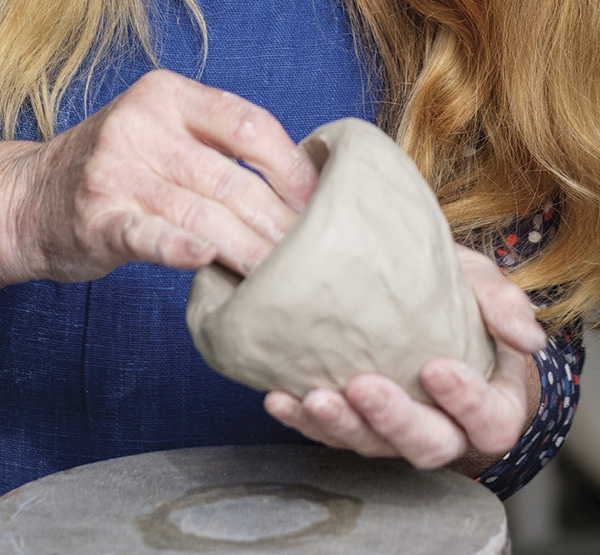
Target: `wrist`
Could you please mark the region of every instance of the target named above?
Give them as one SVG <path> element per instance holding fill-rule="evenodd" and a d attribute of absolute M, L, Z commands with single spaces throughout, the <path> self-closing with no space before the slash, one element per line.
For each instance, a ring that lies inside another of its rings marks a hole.
<path fill-rule="evenodd" d="M 542 386 L 540 376 L 540 370 L 536 361 L 532 355 L 527 355 L 527 375 L 526 379 L 527 387 L 526 391 L 527 397 L 527 414 L 526 423 L 523 430 L 523 434 L 528 429 L 538 413 L 541 404 Z"/>
<path fill-rule="evenodd" d="M 42 277 L 43 273 L 43 257 L 36 240 L 36 229 L 38 225 L 34 199 L 38 162 L 43 144 L 25 141 L 0 141 L 0 283 L 0 287 Z"/>

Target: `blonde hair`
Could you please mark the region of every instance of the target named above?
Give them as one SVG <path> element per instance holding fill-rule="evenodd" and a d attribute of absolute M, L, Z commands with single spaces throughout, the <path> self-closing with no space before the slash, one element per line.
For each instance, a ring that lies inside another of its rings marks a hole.
<path fill-rule="evenodd" d="M 455 234 L 474 243 L 506 230 L 508 218 L 527 215 L 553 203 L 561 215 L 558 234 L 533 260 L 519 265 L 510 277 L 528 291 L 562 286 L 559 300 L 539 314 L 554 330 L 587 312 L 600 298 L 600 7 L 597 0 L 345 0 L 353 22 L 368 49 L 372 45 L 382 72 L 383 98 L 379 122 L 413 158 L 436 192 Z"/>
<path fill-rule="evenodd" d="M 477 242 L 503 231 L 508 218 L 533 212 L 554 203 L 561 215 L 559 233 L 534 260 L 520 265 L 510 276 L 528 291 L 560 285 L 566 286 L 559 301 L 539 315 L 556 328 L 585 313 L 600 296 L 600 80 L 600 8 L 594 0 L 345 0 L 363 51 L 374 55 L 384 91 L 378 123 L 410 154 L 435 190 L 456 235 Z M 43 2 L 38 0 L 0 1 L 0 111 L 5 139 L 13 136 L 20 109 L 29 103 L 45 138 L 52 136 L 56 111 L 67 86 L 79 71 L 88 78 L 106 56 L 119 54 L 132 35 L 152 59 L 153 43 L 144 0 L 70 0 Z M 205 41 L 207 33 L 200 13 L 193 0 L 184 0 Z"/>
<path fill-rule="evenodd" d="M 2 123 L 2 134 L 5 139 L 14 137 L 19 111 L 26 105 L 30 106 L 44 138 L 48 139 L 53 135 L 57 110 L 67 87 L 80 71 L 88 85 L 92 74 L 107 59 L 120 54 L 133 36 L 154 63 L 153 40 L 148 23 L 147 0 L 54 0 L 43 2 L 36 0 L 0 0 L 0 116 Z M 206 42 L 206 33 L 201 13 L 193 0 L 184 1 L 199 27 L 202 36 Z"/>

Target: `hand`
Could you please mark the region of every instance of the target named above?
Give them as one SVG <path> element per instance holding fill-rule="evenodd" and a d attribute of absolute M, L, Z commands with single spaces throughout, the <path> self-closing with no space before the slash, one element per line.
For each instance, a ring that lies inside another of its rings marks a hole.
<path fill-rule="evenodd" d="M 483 255 L 462 247 L 456 247 L 462 269 L 478 300 L 484 320 L 497 345 L 498 365 L 489 382 L 485 381 L 480 374 L 461 361 L 449 359 L 438 359 L 426 364 L 421 373 L 422 384 L 439 406 L 433 406 L 414 401 L 403 389 L 386 377 L 376 374 L 365 374 L 352 379 L 343 393 L 324 389 L 312 390 L 301 401 L 284 392 L 270 392 L 264 404 L 268 412 L 283 423 L 297 429 L 308 437 L 334 447 L 351 449 L 365 456 L 403 457 L 419 468 L 434 468 L 452 463 L 465 474 L 476 475 L 514 445 L 534 415 L 539 404 L 540 390 L 538 371 L 533 359 L 528 353 L 537 351 L 545 346 L 545 334 L 536 322 L 527 296 L 517 287 L 504 278 L 492 262 Z"/>
<path fill-rule="evenodd" d="M 294 222 L 316 184 L 317 174 L 309 160 L 301 154 L 278 122 L 264 110 L 232 94 L 207 87 L 170 72 L 159 70 L 149 73 L 98 113 L 47 143 L 9 142 L 0 143 L 1 206 L 6 207 L 0 230 L 0 285 L 39 277 L 70 281 L 93 279 L 130 260 L 143 260 L 193 270 L 215 259 L 244 275 L 255 269 Z M 239 158 L 265 176 L 272 188 L 255 173 L 237 164 Z"/>

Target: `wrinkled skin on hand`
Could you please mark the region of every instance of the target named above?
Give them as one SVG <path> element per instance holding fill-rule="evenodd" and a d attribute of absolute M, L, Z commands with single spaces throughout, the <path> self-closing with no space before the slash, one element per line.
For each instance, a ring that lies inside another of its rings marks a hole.
<path fill-rule="evenodd" d="M 213 89 L 162 69 L 149 73 L 98 113 L 46 143 L 6 142 L 0 144 L 1 203 L 9 208 L 0 230 L 0 285 L 38 278 L 72 281 L 87 280 L 102 276 L 126 261 L 143 260 L 192 270 L 216 260 L 245 275 L 258 265 L 292 224 L 314 188 L 318 175 L 310 162 L 296 148 L 279 123 L 268 112 L 232 94 Z M 251 171 L 238 165 L 238 158 L 263 174 L 273 188 Z"/>
<path fill-rule="evenodd" d="M 323 389 L 313 390 L 302 399 L 297 399 L 286 393 L 277 391 L 269 393 L 265 399 L 265 406 L 268 412 L 283 423 L 297 429 L 305 435 L 333 447 L 351 449 L 367 457 L 403 457 L 417 467 L 428 469 L 449 465 L 468 475 L 477 476 L 515 444 L 535 415 L 540 399 L 540 386 L 537 368 L 530 354 L 545 347 L 545 334 L 535 320 L 528 298 L 519 288 L 505 279 L 488 257 L 457 245 L 457 253 L 461 267 L 478 301 L 485 322 L 497 345 L 498 364 L 489 382 L 460 360 L 442 359 L 433 360 L 424 366 L 421 373 L 422 384 L 439 406 L 432 406 L 415 401 L 395 383 L 380 374 L 364 374 L 353 379 L 342 393 Z"/>

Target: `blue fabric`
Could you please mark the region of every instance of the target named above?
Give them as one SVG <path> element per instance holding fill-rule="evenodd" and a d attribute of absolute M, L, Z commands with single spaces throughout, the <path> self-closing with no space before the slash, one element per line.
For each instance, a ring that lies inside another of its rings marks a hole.
<path fill-rule="evenodd" d="M 128 264 L 95 283 L 65 284 L 43 281 L 10 286 L 0 291 L 0 493 L 46 474 L 87 462 L 147 451 L 188 446 L 255 443 L 291 443 L 305 441 L 300 435 L 274 422 L 262 409 L 262 395 L 225 379 L 208 368 L 194 348 L 185 326 L 185 302 L 192 274 L 147 264 Z M 356 61 L 345 15 L 338 4 L 325 0 L 311 2 L 287 1 L 242 2 L 228 0 L 200 3 L 208 25 L 209 53 L 201 82 L 234 92 L 264 107 L 276 115 L 296 142 L 317 126 L 345 115 L 372 119 L 377 105 L 365 92 L 366 80 Z M 160 39 L 157 48 L 162 66 L 191 77 L 197 76 L 201 45 L 180 0 L 161 0 L 153 21 Z M 152 67 L 139 50 L 94 79 L 88 103 L 89 114 L 102 107 Z M 64 100 L 57 126 L 60 133 L 84 119 L 83 83 L 76 81 Z M 35 139 L 39 134 L 26 112 L 19 126 L 20 139 Z"/>
<path fill-rule="evenodd" d="M 45 281 L 9 286 L 0 291 L 0 494 L 43 475 L 88 462 L 147 451 L 203 445 L 305 442 L 300 435 L 276 423 L 262 410 L 262 395 L 210 371 L 195 350 L 185 326 L 185 304 L 192 273 L 146 264 L 129 264 L 94 282 L 68 285 Z M 203 0 L 200 4 L 208 24 L 209 56 L 200 80 L 206 84 L 232 91 L 272 111 L 296 142 L 320 125 L 349 115 L 373 120 L 376 106 L 370 80 L 357 62 L 342 3 L 330 0 L 245 2 L 238 0 Z M 517 446 L 479 478 L 487 486 L 504 498 L 524 484 L 557 452 L 569 427 L 579 396 L 578 382 L 582 359 L 564 334 L 557 336 L 537 358 L 544 389 L 538 415 Z M 152 16 L 162 66 L 190 77 L 197 76 L 202 46 L 180 0 L 157 0 L 159 8 Z M 90 114 L 99 109 L 153 67 L 142 51 L 133 49 L 132 54 L 98 74 L 91 85 L 87 106 Z M 550 211 L 516 225 L 508 236 L 516 240 L 499 248 L 496 259 L 505 268 L 537 250 L 542 236 L 555 231 Z M 83 97 L 85 81 L 75 81 L 62 103 L 56 131 L 67 130 L 85 117 Z M 27 108 L 17 128 L 21 139 L 40 138 Z"/>

